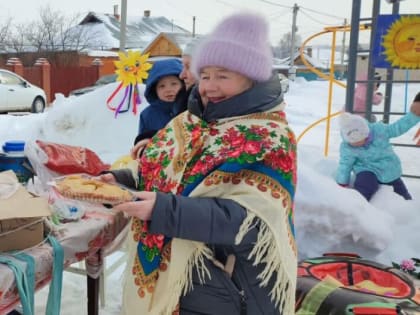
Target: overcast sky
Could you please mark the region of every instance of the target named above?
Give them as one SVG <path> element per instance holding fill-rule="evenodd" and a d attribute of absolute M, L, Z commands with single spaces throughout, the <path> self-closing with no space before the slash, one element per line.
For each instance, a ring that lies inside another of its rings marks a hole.
<path fill-rule="evenodd" d="M 151 10 L 151 14 L 155 16 L 163 15 L 172 20 L 177 24 L 192 31 L 193 17 L 196 16 L 196 32 L 204 34 L 211 30 L 214 25 L 224 16 L 240 9 L 254 9 L 266 15 L 270 23 L 271 41 L 276 44 L 284 33 L 291 32 L 292 14 L 292 8 L 295 3 L 299 6 L 297 18 L 298 32 L 303 40 L 315 33 L 321 32 L 327 26 L 343 24 L 345 18 L 351 20 L 352 0 L 209 0 L 127 0 L 128 15 L 133 16 L 143 15 L 144 10 Z M 121 10 L 121 0 L 30 0 L 0 0 L 0 26 L 5 18 L 11 17 L 17 22 L 25 22 L 38 19 L 40 9 L 48 5 L 55 11 L 60 11 L 66 15 L 72 16 L 78 13 L 82 15 L 90 11 L 105 13 L 112 13 L 114 5 L 118 5 Z M 400 13 L 420 13 L 419 0 L 403 0 L 400 5 Z M 373 0 L 363 0 L 362 17 L 367 17 L 371 15 Z M 381 13 L 386 14 L 391 13 L 391 6 L 386 0 L 381 0 Z M 325 36 L 323 42 L 330 42 L 331 36 Z"/>

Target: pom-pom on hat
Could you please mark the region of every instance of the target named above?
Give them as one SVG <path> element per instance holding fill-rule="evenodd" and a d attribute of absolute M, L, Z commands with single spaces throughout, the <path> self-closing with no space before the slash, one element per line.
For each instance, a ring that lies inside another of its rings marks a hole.
<path fill-rule="evenodd" d="M 268 37 L 268 25 L 265 18 L 258 14 L 245 12 L 232 15 L 222 20 L 211 33 L 204 38 L 197 48 L 192 57 L 192 70 L 198 78 L 202 68 L 209 66 L 216 66 L 225 68 L 231 71 L 237 72 L 255 81 L 265 81 L 271 78 L 273 57 Z"/>
<path fill-rule="evenodd" d="M 341 114 L 339 122 L 340 127 L 341 135 L 344 141 L 349 143 L 353 143 L 361 141 L 365 139 L 369 136 L 369 128 L 367 120 L 360 116 L 352 114 L 346 112 Z"/>

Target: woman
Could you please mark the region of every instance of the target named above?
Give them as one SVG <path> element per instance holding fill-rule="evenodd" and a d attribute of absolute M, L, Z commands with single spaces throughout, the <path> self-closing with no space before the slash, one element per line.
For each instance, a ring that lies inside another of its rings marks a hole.
<path fill-rule="evenodd" d="M 279 79 L 272 72 L 272 54 L 268 39 L 267 23 L 261 16 L 250 13 L 239 13 L 226 18 L 199 45 L 192 58 L 192 67 L 199 80 L 199 88 L 192 91 L 188 105 L 188 110 L 175 118 L 151 139 L 139 160 L 139 191 L 135 194 L 139 200 L 118 205 L 114 208 L 133 217 L 132 232 L 128 240 L 131 246 L 123 299 L 123 314 L 285 314 L 293 314 L 297 262 L 293 226 L 293 203 L 296 181 L 296 144 L 293 132 L 288 127 L 283 110 L 284 106 Z M 129 185 L 134 183 L 128 172 L 120 171 L 113 173 L 118 181 Z M 107 181 L 114 177 L 107 173 Z"/>

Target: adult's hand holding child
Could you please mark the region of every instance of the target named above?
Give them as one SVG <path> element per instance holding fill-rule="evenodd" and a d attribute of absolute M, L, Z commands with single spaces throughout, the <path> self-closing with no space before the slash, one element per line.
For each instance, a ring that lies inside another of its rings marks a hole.
<path fill-rule="evenodd" d="M 147 139 L 143 139 L 136 143 L 134 146 L 130 151 L 130 155 L 133 160 L 137 160 L 140 156 L 150 139 L 146 138 Z"/>

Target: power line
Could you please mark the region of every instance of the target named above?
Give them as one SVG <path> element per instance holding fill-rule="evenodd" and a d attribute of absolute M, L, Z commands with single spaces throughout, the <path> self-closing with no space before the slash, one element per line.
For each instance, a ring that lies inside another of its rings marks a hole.
<path fill-rule="evenodd" d="M 293 7 L 291 6 L 280 5 L 280 4 L 266 0 L 259 0 L 262 2 L 267 3 L 272 5 L 281 7 L 291 9 L 293 9 Z"/>
<path fill-rule="evenodd" d="M 309 19 L 319 24 L 327 26 L 334 26 L 338 24 L 334 23 L 336 24 L 331 24 L 320 21 L 311 16 L 303 10 L 301 10 L 301 13 Z"/>
<path fill-rule="evenodd" d="M 323 12 L 311 9 L 304 7 L 299 7 L 307 10 L 322 15 L 327 16 L 338 19 L 342 21 L 344 18 L 345 17 L 341 17 L 333 15 Z"/>
<path fill-rule="evenodd" d="M 221 0 L 217 0 L 215 1 L 225 5 L 233 8 L 238 8 L 236 6 Z"/>
<path fill-rule="evenodd" d="M 327 16 L 341 20 L 345 19 L 343 18 L 345 17 L 341 17 L 327 13 L 311 9 L 305 7 L 299 6 L 300 9 L 305 9 L 321 15 Z M 267 3 L 271 5 L 277 6 L 290 9 L 294 9 L 293 8 L 292 6 L 287 6 L 283 5 L 267 0 L 258 0 L 261 2 Z"/>
<path fill-rule="evenodd" d="M 280 12 L 270 14 L 268 17 L 270 20 L 276 18 L 287 15 L 288 14 L 290 14 L 290 9 L 284 9 L 286 10 L 278 11 Z"/>

